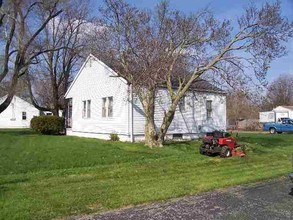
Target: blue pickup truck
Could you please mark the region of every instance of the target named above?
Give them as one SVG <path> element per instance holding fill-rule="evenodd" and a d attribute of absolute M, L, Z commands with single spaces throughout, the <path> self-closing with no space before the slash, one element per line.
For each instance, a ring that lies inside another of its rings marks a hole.
<path fill-rule="evenodd" d="M 273 134 L 277 133 L 288 132 L 293 132 L 293 120 L 289 118 L 281 118 L 275 123 L 267 123 L 263 124 L 263 131 L 269 131 L 269 133 Z"/>

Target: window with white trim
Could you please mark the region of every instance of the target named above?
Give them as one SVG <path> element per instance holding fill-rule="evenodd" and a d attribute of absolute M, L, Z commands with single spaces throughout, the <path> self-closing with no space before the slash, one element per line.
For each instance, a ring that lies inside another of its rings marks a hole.
<path fill-rule="evenodd" d="M 108 117 L 113 117 L 113 97 L 108 97 Z"/>
<path fill-rule="evenodd" d="M 110 97 L 106 97 L 102 98 L 102 117 L 113 117 L 113 98 L 112 96 Z"/>
<path fill-rule="evenodd" d="M 107 98 L 102 98 L 102 117 L 107 117 L 106 106 Z"/>
<path fill-rule="evenodd" d="M 207 115 L 207 119 L 211 119 L 212 117 L 212 100 L 207 100 L 206 103 L 206 109 Z"/>
<path fill-rule="evenodd" d="M 91 116 L 91 100 L 87 100 L 87 118 L 90 118 Z"/>
<path fill-rule="evenodd" d="M 22 120 L 27 120 L 27 113 L 26 112 L 22 112 Z"/>
<path fill-rule="evenodd" d="M 86 101 L 82 101 L 82 118 L 90 118 L 91 116 L 91 100 L 84 100 Z"/>

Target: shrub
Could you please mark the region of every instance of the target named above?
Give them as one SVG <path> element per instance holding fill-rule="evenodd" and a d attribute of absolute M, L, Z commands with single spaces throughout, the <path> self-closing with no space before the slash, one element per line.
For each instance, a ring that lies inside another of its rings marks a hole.
<path fill-rule="evenodd" d="M 110 140 L 113 141 L 119 141 L 120 139 L 118 135 L 119 134 L 113 133 L 111 133 L 110 136 Z"/>
<path fill-rule="evenodd" d="M 43 134 L 53 135 L 54 134 L 59 134 L 64 131 L 64 118 L 59 117 L 55 116 L 36 116 L 31 120 L 31 124 L 30 125 L 33 130 L 39 132 Z"/>

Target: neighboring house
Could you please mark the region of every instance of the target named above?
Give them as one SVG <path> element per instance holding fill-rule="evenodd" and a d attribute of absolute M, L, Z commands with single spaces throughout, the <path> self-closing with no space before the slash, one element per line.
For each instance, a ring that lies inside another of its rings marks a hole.
<path fill-rule="evenodd" d="M 92 55 L 90 55 L 86 60 L 68 90 L 65 96 L 68 102 L 67 117 L 67 135 L 101 138 L 102 139 L 109 139 L 109 135 L 113 133 L 119 134 L 120 140 L 127 141 L 144 140 L 144 126 L 145 118 L 142 106 L 137 96 L 133 94 L 131 86 L 125 79 L 120 77 L 109 67 Z M 176 111 L 174 119 L 168 130 L 167 138 L 178 138 L 191 139 L 199 137 L 203 132 L 217 129 L 226 130 L 226 97 L 224 92 L 202 80 L 193 84 L 192 88 L 181 101 Z M 163 88 L 158 91 L 159 96 L 156 99 L 155 124 L 159 128 L 165 111 L 169 103 L 166 89 Z"/>
<path fill-rule="evenodd" d="M 14 96 L 9 106 L 1 113 L 0 114 L 0 128 L 29 128 L 31 119 L 35 116 L 37 116 L 40 114 L 38 109 L 36 109 L 33 105 L 17 96 Z M 4 102 L 5 97 L 1 97 L 3 98 L 0 98 L 0 103 Z"/>
<path fill-rule="evenodd" d="M 259 119 L 260 123 L 273 122 L 277 121 L 281 118 L 289 118 L 293 119 L 293 106 L 279 106 L 275 108 L 272 111 L 262 112 L 259 113 Z"/>

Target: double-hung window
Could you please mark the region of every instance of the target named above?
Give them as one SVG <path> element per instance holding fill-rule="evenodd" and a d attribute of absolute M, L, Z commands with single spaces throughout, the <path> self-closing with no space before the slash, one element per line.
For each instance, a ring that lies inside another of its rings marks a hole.
<path fill-rule="evenodd" d="M 82 102 L 82 118 L 90 118 L 91 116 L 91 100 L 86 100 Z"/>
<path fill-rule="evenodd" d="M 27 113 L 26 112 L 22 112 L 22 120 L 27 120 Z"/>
<path fill-rule="evenodd" d="M 206 103 L 206 109 L 207 115 L 207 119 L 211 119 L 212 117 L 212 100 L 207 100 Z"/>
<path fill-rule="evenodd" d="M 112 96 L 110 97 L 106 97 L 102 98 L 102 117 L 113 117 L 113 98 Z"/>

